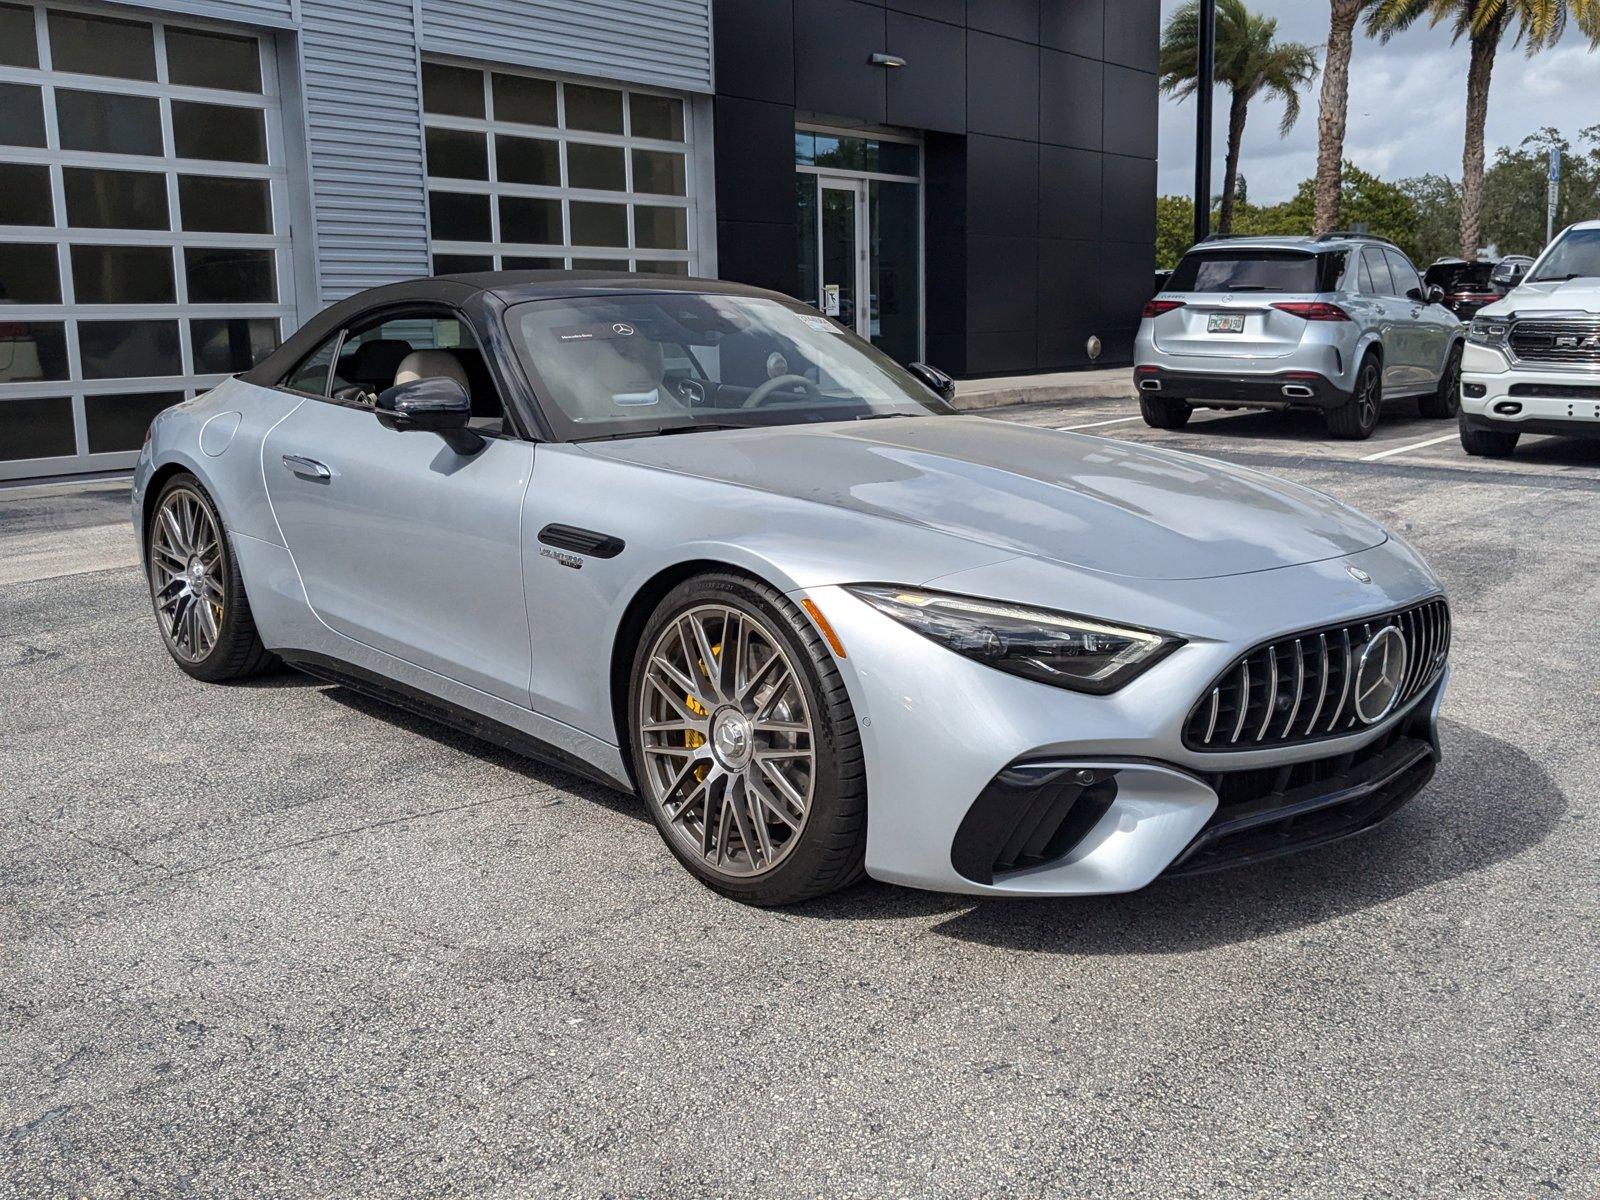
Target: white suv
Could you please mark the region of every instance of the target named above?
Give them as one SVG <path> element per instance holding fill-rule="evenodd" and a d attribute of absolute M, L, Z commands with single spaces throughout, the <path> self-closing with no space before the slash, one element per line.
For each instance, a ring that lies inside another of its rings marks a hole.
<path fill-rule="evenodd" d="M 1459 438 L 1470 455 L 1497 457 L 1511 455 L 1522 432 L 1600 437 L 1600 219 L 1571 225 L 1546 249 L 1515 290 L 1473 316 L 1463 359 Z"/>

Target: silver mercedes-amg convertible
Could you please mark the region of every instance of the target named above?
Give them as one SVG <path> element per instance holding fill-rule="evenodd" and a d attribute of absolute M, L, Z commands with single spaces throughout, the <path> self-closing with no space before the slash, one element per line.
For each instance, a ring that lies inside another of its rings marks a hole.
<path fill-rule="evenodd" d="M 953 413 L 948 378 L 920 363 L 904 369 L 811 307 L 748 286 L 661 277 L 550 272 L 461 275 L 379 287 L 331 307 L 253 369 L 156 418 L 138 463 L 132 504 L 161 635 L 179 668 L 216 683 L 287 664 L 641 795 L 673 854 L 707 885 L 744 902 L 772 905 L 814 897 L 862 877 L 969 894 L 1057 895 L 1116 892 L 1328 842 L 1371 828 L 1415 794 L 1434 773 L 1451 625 L 1439 582 L 1411 547 L 1325 495 L 1248 470 L 1172 452 Z"/>

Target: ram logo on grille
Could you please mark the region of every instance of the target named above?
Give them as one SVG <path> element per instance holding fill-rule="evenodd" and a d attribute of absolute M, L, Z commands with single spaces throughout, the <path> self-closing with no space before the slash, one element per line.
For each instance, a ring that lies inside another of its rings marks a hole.
<path fill-rule="evenodd" d="M 1194 707 L 1185 725 L 1184 742 L 1197 750 L 1229 751 L 1290 744 L 1348 735 L 1380 722 L 1424 693 L 1441 675 L 1450 647 L 1450 615 L 1444 599 L 1436 598 L 1411 607 L 1344 625 L 1315 629 L 1258 647 L 1232 663 Z"/>

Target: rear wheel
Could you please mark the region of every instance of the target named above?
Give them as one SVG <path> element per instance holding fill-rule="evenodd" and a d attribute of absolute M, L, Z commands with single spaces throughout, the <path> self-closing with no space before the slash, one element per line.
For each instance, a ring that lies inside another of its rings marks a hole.
<path fill-rule="evenodd" d="M 1141 395 L 1140 400 L 1141 415 L 1148 426 L 1159 429 L 1176 429 L 1184 427 L 1188 423 L 1193 410 L 1186 401 L 1161 396 Z"/>
<path fill-rule="evenodd" d="M 1363 440 L 1370 437 L 1377 427 L 1381 410 L 1382 388 L 1381 369 L 1377 356 L 1369 354 L 1363 361 L 1358 372 L 1356 386 L 1350 399 L 1338 407 L 1328 410 L 1326 418 L 1329 429 L 1336 438 L 1348 440 Z"/>
<path fill-rule="evenodd" d="M 1466 453 L 1472 456 L 1497 458 L 1510 456 L 1514 451 L 1520 435 L 1517 431 L 1506 432 L 1475 429 L 1462 424 L 1459 429 L 1460 442 Z"/>
<path fill-rule="evenodd" d="M 811 899 L 853 882 L 863 874 L 866 827 L 866 790 L 863 754 L 851 704 L 828 649 L 812 622 L 782 594 L 762 583 L 732 574 L 710 573 L 689 579 L 666 597 L 648 622 L 635 654 L 629 694 L 630 742 L 635 780 L 664 839 L 680 862 L 711 888 L 747 904 L 776 905 Z"/>
<path fill-rule="evenodd" d="M 264 648 L 258 635 L 224 524 L 213 503 L 193 475 L 177 474 L 160 490 L 145 532 L 147 571 L 152 600 L 166 647 L 177 665 L 191 676 L 211 683 L 262 673 L 277 665 L 274 656 Z"/>
<path fill-rule="evenodd" d="M 1451 350 L 1437 390 L 1419 398 L 1419 410 L 1422 416 L 1430 418 L 1447 418 L 1455 416 L 1459 410 L 1463 347 L 1458 343 Z"/>

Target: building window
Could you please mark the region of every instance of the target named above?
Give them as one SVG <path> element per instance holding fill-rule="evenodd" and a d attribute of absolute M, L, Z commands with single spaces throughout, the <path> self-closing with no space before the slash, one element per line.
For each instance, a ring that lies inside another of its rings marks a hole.
<path fill-rule="evenodd" d="M 0 1 L 0 420 L 0 478 L 127 465 L 134 459 L 152 414 L 257 363 L 275 347 L 293 311 L 279 106 L 269 47 L 251 35 Z"/>
<path fill-rule="evenodd" d="M 519 73 L 430 62 L 422 64 L 431 251 L 434 273 L 503 269 L 574 268 L 690 274 L 696 270 L 695 207 L 690 166 L 693 149 L 686 101 L 681 97 L 559 80 Z"/>

